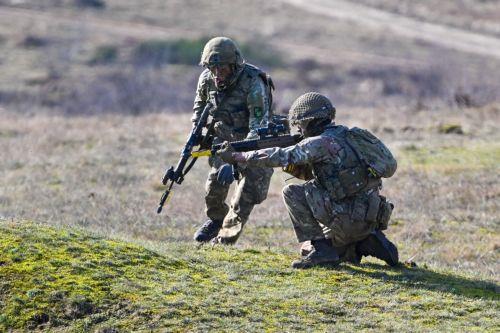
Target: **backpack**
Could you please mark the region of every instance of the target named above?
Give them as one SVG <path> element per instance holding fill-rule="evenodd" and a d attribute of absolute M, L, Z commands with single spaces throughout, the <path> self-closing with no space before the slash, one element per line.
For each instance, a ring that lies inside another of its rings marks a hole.
<path fill-rule="evenodd" d="M 355 127 L 347 130 L 346 141 L 349 146 L 355 153 L 360 162 L 366 166 L 371 176 L 375 178 L 389 178 L 394 174 L 397 168 L 397 162 L 388 148 L 380 140 L 367 130 Z"/>
<path fill-rule="evenodd" d="M 269 116 L 269 120 L 271 121 L 273 112 L 273 91 L 275 90 L 275 86 L 273 81 L 269 74 L 268 74 L 259 68 L 249 63 L 245 63 L 244 69 L 246 73 L 252 76 L 257 76 L 263 81 L 266 88 L 266 94 L 269 100 L 269 108 L 268 112 Z"/>

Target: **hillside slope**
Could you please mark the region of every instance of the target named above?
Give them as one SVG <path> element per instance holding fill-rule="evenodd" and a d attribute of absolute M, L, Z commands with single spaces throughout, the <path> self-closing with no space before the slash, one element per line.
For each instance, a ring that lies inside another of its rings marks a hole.
<path fill-rule="evenodd" d="M 241 250 L 223 247 L 196 247 L 186 243 L 148 244 L 153 251 L 138 245 L 96 237 L 73 230 L 54 228 L 26 222 L 9 222 L 2 220 L 0 226 L 0 330 L 36 328 L 53 331 L 79 331 L 124 332 L 140 330 L 193 331 L 314 331 L 366 329 L 400 331 L 474 331 L 494 331 L 499 325 L 499 301 L 498 286 L 493 283 L 476 280 L 450 272 L 429 270 L 425 268 L 390 268 L 373 263 L 356 266 L 344 265 L 336 269 L 291 270 L 288 265 L 295 255 L 277 248 Z"/>
<path fill-rule="evenodd" d="M 84 9 L 73 1 L 0 0 L 0 71 L 0 106 L 15 112 L 53 112 L 69 114 L 136 113 L 172 111 L 189 111 L 192 107 L 192 96 L 200 70 L 197 66 L 202 48 L 208 38 L 219 35 L 230 36 L 238 42 L 247 61 L 271 73 L 277 88 L 274 99 L 277 110 L 286 110 L 295 98 L 306 91 L 320 91 L 332 97 L 337 105 L 364 107 L 443 105 L 460 104 L 465 97 L 468 105 L 485 105 L 500 100 L 500 84 L 496 79 L 500 61 L 500 38 L 492 32 L 469 28 L 467 16 L 473 15 L 474 26 L 481 22 L 472 7 L 463 12 L 458 4 L 433 8 L 434 16 L 452 9 L 462 14 L 452 16 L 461 24 L 452 26 L 435 20 L 428 21 L 423 17 L 374 8 L 351 1 L 297 0 L 265 1 L 226 0 L 189 2 L 172 0 L 151 0 L 146 3 L 134 0 L 106 0 L 103 8 Z M 492 5 L 494 13 L 498 12 L 497 6 Z"/>
<path fill-rule="evenodd" d="M 324 15 L 337 19 L 346 20 L 363 25 L 372 29 L 384 30 L 394 34 L 408 38 L 419 39 L 423 41 L 435 44 L 461 52 L 467 52 L 494 57 L 500 59 L 500 39 L 496 37 L 476 33 L 439 24 L 426 22 L 405 16 L 385 11 L 346 1 L 338 0 L 334 1 L 328 0 L 282 0 L 299 7 L 306 11 Z"/>

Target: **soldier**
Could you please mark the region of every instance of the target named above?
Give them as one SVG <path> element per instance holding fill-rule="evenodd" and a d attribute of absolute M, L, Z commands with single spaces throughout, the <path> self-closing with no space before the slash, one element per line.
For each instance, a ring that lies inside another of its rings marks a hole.
<path fill-rule="evenodd" d="M 366 166 L 359 151 L 348 138 L 351 132 L 361 133 L 365 135 L 370 132 L 355 128 L 350 130 L 333 122 L 336 111 L 329 99 L 318 93 L 311 92 L 300 96 L 292 105 L 289 115 L 290 125 L 296 125 L 305 139 L 294 146 L 283 148 L 272 148 L 249 152 L 235 152 L 228 146 L 219 152 L 219 156 L 228 163 L 237 163 L 251 167 L 283 167 L 285 171 L 299 178 L 307 180 L 304 184 L 292 184 L 285 187 L 283 191 L 284 200 L 299 242 L 310 241 L 313 248 L 308 254 L 292 263 L 293 268 L 307 268 L 321 264 L 337 265 L 341 260 L 359 262 L 362 256 L 374 256 L 393 266 L 398 263 L 398 252 L 396 246 L 388 240 L 381 230 L 386 228 L 393 206 L 383 197 L 379 195 L 382 174 L 385 178 L 395 173 L 396 163 L 391 154 L 379 140 L 377 149 L 383 146 L 382 153 L 387 156 L 388 165 L 377 165 L 379 170 L 389 170 L 380 174 Z"/>
<path fill-rule="evenodd" d="M 224 37 L 216 37 L 207 42 L 202 53 L 200 65 L 205 67 L 199 78 L 194 105 L 193 123 L 198 120 L 205 105 L 209 101 L 216 106 L 212 115 L 215 121 L 215 136 L 214 143 L 239 140 L 256 136 L 256 128 L 266 126 L 270 117 L 272 98 L 271 91 L 274 87 L 270 77 L 258 68 L 245 62 L 240 50 L 232 39 Z M 240 170 L 240 177 L 229 208 L 225 201 L 231 184 L 234 180 L 233 166 L 223 162 L 217 155 L 209 158 L 211 169 L 206 184 L 206 213 L 209 219 L 195 232 L 194 239 L 198 242 L 208 242 L 221 232 L 219 240 L 223 243 L 234 243 L 238 238 L 254 206 L 260 203 L 266 198 L 273 169 L 256 166 Z"/>

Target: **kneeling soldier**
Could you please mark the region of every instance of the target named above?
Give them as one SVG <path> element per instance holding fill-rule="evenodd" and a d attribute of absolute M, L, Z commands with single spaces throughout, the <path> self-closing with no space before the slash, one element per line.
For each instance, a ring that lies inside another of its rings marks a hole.
<path fill-rule="evenodd" d="M 284 201 L 288 211 L 299 242 L 310 241 L 313 248 L 308 254 L 292 263 L 293 268 L 307 268 L 318 265 L 336 265 L 342 261 L 359 262 L 362 256 L 370 255 L 383 260 L 392 267 L 398 263 L 398 252 L 396 246 L 380 231 L 386 229 L 392 211 L 393 205 L 378 193 L 382 183 L 380 177 L 390 177 L 396 171 L 396 162 L 387 147 L 368 131 L 357 128 L 349 129 L 333 122 L 336 110 L 328 98 L 318 93 L 310 92 L 299 97 L 293 104 L 289 113 L 290 124 L 298 127 L 305 139 L 293 146 L 285 148 L 272 148 L 249 152 L 234 152 L 228 144 L 218 155 L 227 163 L 246 164 L 251 167 L 283 167 L 285 171 L 301 179 L 308 181 L 303 184 L 294 184 L 286 186 L 283 190 Z"/>

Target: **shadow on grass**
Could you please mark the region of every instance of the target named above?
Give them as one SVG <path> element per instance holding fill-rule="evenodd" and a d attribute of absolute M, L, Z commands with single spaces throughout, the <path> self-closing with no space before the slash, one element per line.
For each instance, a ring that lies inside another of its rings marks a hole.
<path fill-rule="evenodd" d="M 407 267 L 402 265 L 397 267 L 391 268 L 382 265 L 372 264 L 363 264 L 358 266 L 344 266 L 345 270 L 371 277 L 414 288 L 424 289 L 449 293 L 470 298 L 480 298 L 492 300 L 500 300 L 500 287 L 497 283 L 481 280 L 477 280 L 459 276 L 448 273 L 442 273 L 419 267 Z"/>

